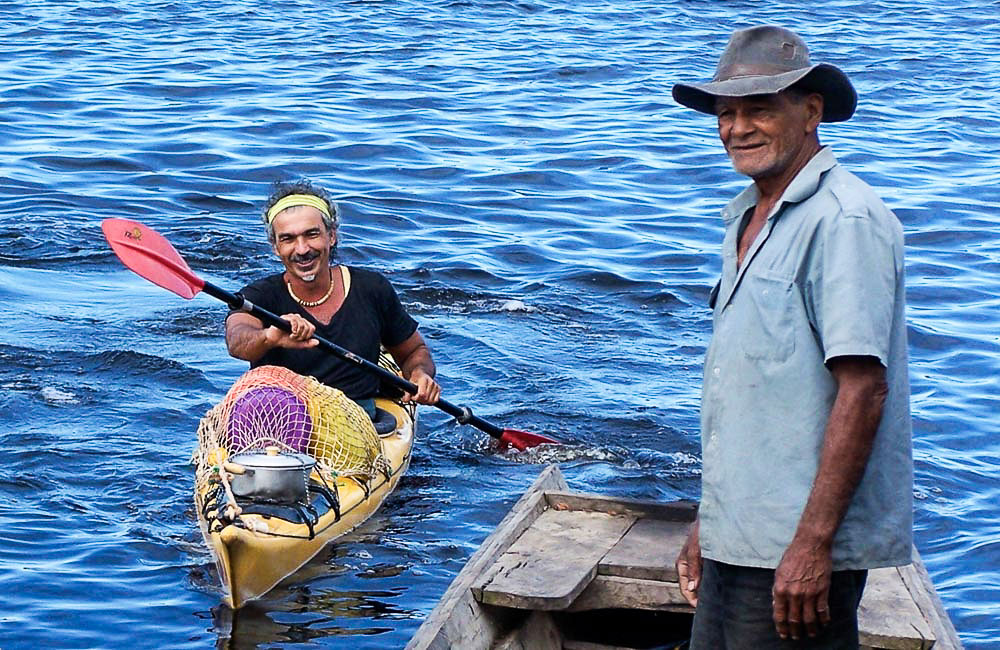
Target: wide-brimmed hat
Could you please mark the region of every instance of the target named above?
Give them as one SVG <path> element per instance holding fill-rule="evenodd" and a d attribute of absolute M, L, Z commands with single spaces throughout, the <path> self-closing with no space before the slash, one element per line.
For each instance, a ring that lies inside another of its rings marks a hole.
<path fill-rule="evenodd" d="M 853 115 L 857 102 L 857 94 L 846 74 L 831 64 L 811 64 L 808 48 L 803 40 L 792 31 L 777 26 L 761 26 L 734 31 L 720 59 L 713 80 L 703 84 L 675 84 L 672 90 L 673 97 L 678 103 L 704 113 L 715 115 L 715 101 L 718 96 L 737 97 L 776 93 L 795 85 L 809 91 L 820 93 L 824 99 L 823 122 L 845 121 Z"/>

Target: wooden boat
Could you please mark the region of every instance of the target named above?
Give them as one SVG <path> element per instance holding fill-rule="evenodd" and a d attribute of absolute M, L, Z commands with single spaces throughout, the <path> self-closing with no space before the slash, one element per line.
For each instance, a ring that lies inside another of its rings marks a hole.
<path fill-rule="evenodd" d="M 235 609 L 261 596 L 305 564 L 330 542 L 350 531 L 368 519 L 396 487 L 409 465 L 415 429 L 415 410 L 388 399 L 378 398 L 375 405 L 395 418 L 395 426 L 389 433 L 380 436 L 386 467 L 365 481 L 351 476 L 330 477 L 321 475 L 319 469 L 313 469 L 309 481 L 309 502 L 306 507 L 293 507 L 277 504 L 241 504 L 240 514 L 227 513 L 218 484 L 196 481 L 195 504 L 201 530 L 207 545 L 213 554 L 224 591 L 226 604 Z"/>
<path fill-rule="evenodd" d="M 673 563 L 696 513 L 696 505 L 689 502 L 659 503 L 619 499 L 571 492 L 556 465 L 548 466 L 466 564 L 414 636 L 406 649 L 516 650 L 642 648 L 686 648 L 693 612 L 680 593 Z M 914 548 L 913 565 L 870 571 L 868 583 L 859 612 L 862 648 L 953 650 L 962 646 Z"/>

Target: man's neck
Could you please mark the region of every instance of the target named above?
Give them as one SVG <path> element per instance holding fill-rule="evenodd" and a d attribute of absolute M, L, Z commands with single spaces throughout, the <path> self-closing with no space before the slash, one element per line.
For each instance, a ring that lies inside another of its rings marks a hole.
<path fill-rule="evenodd" d="M 286 283 L 290 284 L 296 294 L 305 299 L 313 299 L 324 294 L 334 282 L 334 266 L 329 266 L 324 269 L 320 269 L 317 273 L 314 280 L 310 281 L 306 281 L 299 277 L 288 272 L 284 273 L 284 279 Z"/>
<path fill-rule="evenodd" d="M 774 206 L 788 187 L 799 173 L 822 148 L 818 141 L 810 143 L 801 149 L 784 170 L 777 174 L 753 179 L 758 191 L 759 196 L 758 205 L 767 205 L 767 213 Z"/>

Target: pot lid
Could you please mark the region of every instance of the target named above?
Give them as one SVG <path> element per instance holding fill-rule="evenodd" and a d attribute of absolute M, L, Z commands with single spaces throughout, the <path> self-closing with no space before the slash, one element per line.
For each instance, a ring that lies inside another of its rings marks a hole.
<path fill-rule="evenodd" d="M 230 458 L 230 462 L 242 465 L 247 467 L 270 468 L 304 469 L 313 467 L 316 461 L 310 456 L 306 454 L 290 452 L 281 453 L 278 447 L 269 447 L 262 451 L 250 451 L 237 454 Z"/>

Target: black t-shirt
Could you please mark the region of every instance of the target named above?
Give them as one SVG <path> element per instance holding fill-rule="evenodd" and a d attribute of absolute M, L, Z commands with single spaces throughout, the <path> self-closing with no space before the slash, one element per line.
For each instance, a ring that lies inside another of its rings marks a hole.
<path fill-rule="evenodd" d="M 251 283 L 240 292 L 247 300 L 278 315 L 297 313 L 316 325 L 316 334 L 376 364 L 381 344 L 391 348 L 408 339 L 417 329 L 417 322 L 407 314 L 390 282 L 379 273 L 349 266 L 351 281 L 347 297 L 328 325 L 324 325 L 315 319 L 289 295 L 281 274 L 272 275 Z M 372 398 L 379 392 L 379 380 L 371 373 L 330 353 L 317 348 L 299 349 L 272 348 L 261 359 L 251 363 L 251 368 L 263 365 L 283 366 L 299 374 L 312 376 L 323 383 L 339 389 L 354 400 Z"/>

